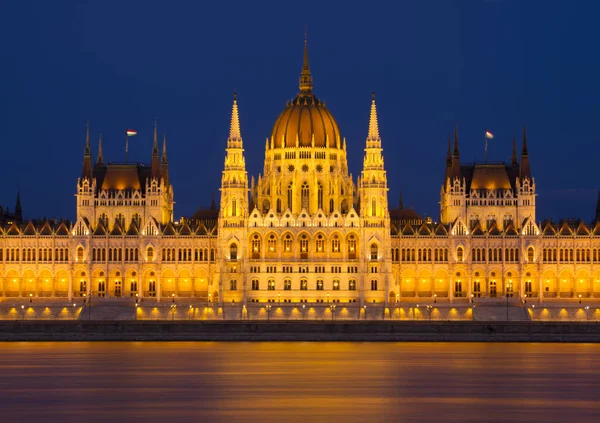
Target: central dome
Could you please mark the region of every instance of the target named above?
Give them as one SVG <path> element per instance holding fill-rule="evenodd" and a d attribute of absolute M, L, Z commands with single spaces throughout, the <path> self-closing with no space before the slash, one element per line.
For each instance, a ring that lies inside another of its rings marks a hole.
<path fill-rule="evenodd" d="M 324 103 L 320 101 L 313 95 L 300 94 L 293 101 L 289 102 L 284 110 L 277 119 L 273 128 L 271 136 L 274 148 L 295 147 L 321 147 L 340 148 L 340 132 L 337 124 L 333 116 L 326 108 Z"/>
<path fill-rule="evenodd" d="M 305 38 L 304 51 L 304 62 L 299 83 L 300 92 L 293 101 L 287 103 L 286 107 L 275 122 L 271 135 L 271 141 L 274 148 L 317 147 L 341 148 L 340 133 L 337 123 L 330 112 L 326 108 L 324 103 L 317 99 L 312 92 L 312 78 L 308 64 L 308 50 Z"/>

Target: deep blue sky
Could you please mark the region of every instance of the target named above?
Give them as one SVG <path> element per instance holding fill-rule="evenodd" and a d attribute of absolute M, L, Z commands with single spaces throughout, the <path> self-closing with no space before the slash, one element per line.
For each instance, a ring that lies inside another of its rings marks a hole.
<path fill-rule="evenodd" d="M 105 159 L 116 161 L 124 159 L 124 128 L 129 127 L 140 131 L 130 142 L 130 159 L 147 162 L 150 158 L 153 118 L 159 118 L 160 131 L 167 131 L 171 178 L 175 190 L 176 216 L 189 215 L 198 207 L 210 205 L 211 192 L 219 189 L 233 90 L 237 90 L 248 171 L 255 175 L 262 171 L 265 139 L 287 99 L 295 97 L 301 67 L 304 24 L 308 25 L 309 50 L 316 95 L 327 103 L 348 142 L 350 169 L 355 178 L 360 172 L 367 129 L 371 91 L 376 92 L 392 205 L 402 190 L 405 204 L 437 219 L 440 186 L 443 180 L 447 137 L 456 122 L 460 127 L 461 161 L 482 160 L 484 148 L 483 136 L 486 126 L 497 135 L 490 146 L 490 160 L 510 160 L 512 134 L 517 132 L 520 150 L 522 124 L 527 123 L 530 157 L 538 193 L 538 219 L 576 216 L 591 219 L 594 213 L 598 180 L 600 89 L 600 56 L 598 52 L 600 3 L 563 1 L 412 1 L 408 2 L 258 1 L 148 1 L 102 1 L 3 1 L 0 17 L 0 142 L 0 204 L 12 207 L 19 186 L 26 217 L 75 216 L 74 186 L 81 170 L 85 120 L 91 121 L 94 156 L 99 132 L 103 131 Z"/>

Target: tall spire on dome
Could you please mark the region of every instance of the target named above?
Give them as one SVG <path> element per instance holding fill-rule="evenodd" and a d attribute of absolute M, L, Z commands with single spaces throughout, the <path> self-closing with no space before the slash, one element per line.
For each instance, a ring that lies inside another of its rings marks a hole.
<path fill-rule="evenodd" d="M 446 159 L 448 167 L 449 166 L 451 166 L 451 159 L 452 155 L 451 144 L 451 135 L 449 132 L 448 136 L 448 140 L 447 155 Z"/>
<path fill-rule="evenodd" d="M 372 142 L 381 142 L 378 127 L 378 122 L 376 105 L 375 98 L 375 94 L 373 91 L 372 96 L 372 101 L 370 115 L 369 125 L 368 140 Z"/>
<path fill-rule="evenodd" d="M 455 125 L 454 136 L 454 147 L 452 156 L 451 161 L 451 171 L 452 181 L 456 178 L 461 178 L 460 163 L 460 156 L 458 138 L 458 125 Z"/>
<path fill-rule="evenodd" d="M 458 125 L 455 125 L 454 138 L 454 149 L 453 154 L 455 155 L 459 155 L 459 151 L 458 132 Z"/>
<path fill-rule="evenodd" d="M 522 152 L 521 154 L 525 156 L 526 155 L 528 155 L 527 136 L 526 129 L 526 125 L 524 125 L 523 130 L 523 137 Z"/>
<path fill-rule="evenodd" d="M 153 144 L 152 154 L 153 158 L 154 156 L 158 157 L 159 154 L 158 149 L 158 138 L 157 123 L 157 119 L 155 119 L 154 122 Z"/>
<path fill-rule="evenodd" d="M 299 87 L 302 94 L 310 95 L 312 92 L 313 83 L 312 78 L 310 71 L 308 58 L 308 54 L 307 37 L 306 29 L 305 27 L 304 44 L 304 56 L 303 65 L 299 82 Z"/>
<path fill-rule="evenodd" d="M 230 132 L 228 140 L 228 147 L 241 147 L 242 139 L 239 119 L 239 115 L 237 103 L 237 93 L 234 93 L 231 118 L 230 127 Z"/>
<path fill-rule="evenodd" d="M 99 165 L 103 165 L 103 159 L 102 140 L 102 133 L 99 134 L 98 147 L 98 156 L 96 164 Z"/>
<path fill-rule="evenodd" d="M 164 133 L 163 142 L 161 162 L 161 178 L 163 179 L 164 183 L 168 190 L 169 182 L 168 162 L 167 155 L 167 146 L 166 148 L 167 139 L 166 132 Z"/>

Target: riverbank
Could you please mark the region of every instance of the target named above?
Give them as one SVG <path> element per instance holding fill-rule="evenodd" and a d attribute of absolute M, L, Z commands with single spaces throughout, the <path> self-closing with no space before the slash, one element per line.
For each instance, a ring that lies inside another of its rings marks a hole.
<path fill-rule="evenodd" d="M 0 341 L 367 341 L 402 342 L 416 341 L 437 342 L 573 342 L 600 343 L 600 322 L 476 322 L 472 321 L 458 322 L 437 322 L 421 321 L 407 322 L 367 321 L 359 322 L 303 321 L 284 322 L 280 321 L 214 321 L 210 322 L 186 321 L 161 322 L 139 321 L 15 321 L 0 323 Z"/>

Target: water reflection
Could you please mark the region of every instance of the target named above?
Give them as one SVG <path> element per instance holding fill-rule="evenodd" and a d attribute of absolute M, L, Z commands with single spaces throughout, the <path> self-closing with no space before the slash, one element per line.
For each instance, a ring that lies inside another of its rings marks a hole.
<path fill-rule="evenodd" d="M 393 421 L 530 422 L 599 421 L 600 405 L 596 400 L 600 385 L 600 345 L 570 344 L 384 343 L 87 343 L 76 343 L 0 343 L 0 404 L 4 421 L 28 420 L 43 421 L 106 421 L 186 419 L 190 421 L 324 421 L 333 419 L 351 421 Z"/>

